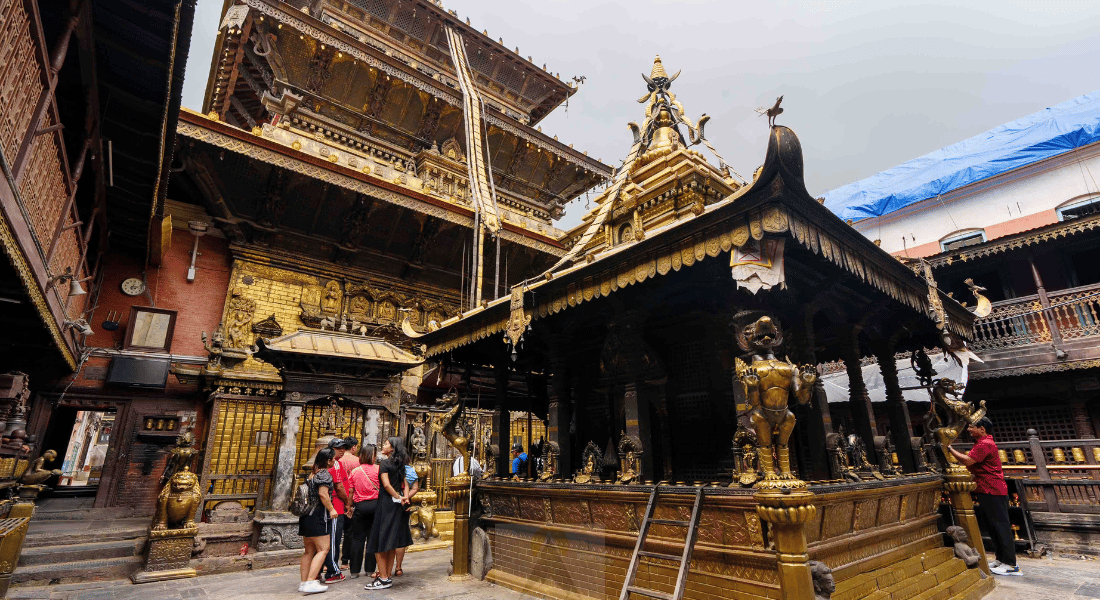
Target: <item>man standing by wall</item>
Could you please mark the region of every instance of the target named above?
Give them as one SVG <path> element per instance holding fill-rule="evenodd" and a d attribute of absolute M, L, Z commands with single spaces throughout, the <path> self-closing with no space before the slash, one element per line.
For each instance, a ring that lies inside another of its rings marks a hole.
<path fill-rule="evenodd" d="M 344 529 L 346 506 L 348 501 L 347 488 L 347 474 L 340 460 L 346 452 L 349 446 L 346 440 L 339 438 L 335 438 L 329 442 L 328 447 L 334 450 L 336 460 L 333 466 L 328 469 L 333 479 L 334 491 L 331 499 L 333 507 L 338 514 L 332 525 L 329 554 L 322 568 L 324 583 L 329 585 L 346 579 L 339 567 L 339 558 Z"/>
<path fill-rule="evenodd" d="M 971 472 L 977 485 L 974 498 L 979 505 L 978 513 L 984 520 L 996 552 L 996 560 L 989 566 L 994 574 L 1020 576 L 1021 572 L 1016 563 L 1015 545 L 1008 513 L 1008 494 L 997 446 L 990 434 L 993 425 L 989 418 L 984 417 L 968 427 L 967 431 L 975 442 L 969 453 L 964 454 L 949 446 L 950 453 Z"/>

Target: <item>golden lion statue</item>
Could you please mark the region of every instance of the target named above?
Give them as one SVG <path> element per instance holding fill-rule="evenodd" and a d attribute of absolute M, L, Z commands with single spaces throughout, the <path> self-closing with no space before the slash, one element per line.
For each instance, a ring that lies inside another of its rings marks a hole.
<path fill-rule="evenodd" d="M 158 498 L 158 502 L 152 530 L 161 531 L 168 529 L 187 529 L 195 526 L 194 515 L 202 498 L 198 477 L 186 466 L 182 470 L 176 473 L 163 488 Z"/>

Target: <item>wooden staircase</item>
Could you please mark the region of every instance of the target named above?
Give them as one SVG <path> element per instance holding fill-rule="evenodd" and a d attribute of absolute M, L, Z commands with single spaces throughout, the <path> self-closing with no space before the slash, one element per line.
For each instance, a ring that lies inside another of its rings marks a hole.
<path fill-rule="evenodd" d="M 952 548 L 937 547 L 925 550 L 919 554 L 890 565 L 851 577 L 837 583 L 836 591 L 831 600 L 978 600 L 994 589 L 994 583 L 991 577 L 982 578 L 979 568 L 967 568 L 963 561 L 955 557 Z"/>
<path fill-rule="evenodd" d="M 661 600 L 681 600 L 685 591 L 692 553 L 697 536 L 704 488 L 697 488 L 690 521 L 653 519 L 660 487 L 655 485 L 648 502 L 643 523 L 639 532 L 635 548 L 624 581 L 619 600 L 627 600 L 633 595 Z M 647 558 L 679 561 L 678 573 L 672 594 L 634 585 L 641 558 Z M 682 555 L 678 556 L 644 550 L 646 539 L 651 525 L 663 525 L 687 528 Z"/>

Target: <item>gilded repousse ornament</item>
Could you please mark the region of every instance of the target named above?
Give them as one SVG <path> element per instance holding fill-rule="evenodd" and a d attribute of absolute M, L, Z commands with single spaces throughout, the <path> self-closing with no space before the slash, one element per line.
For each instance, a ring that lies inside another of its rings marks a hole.
<path fill-rule="evenodd" d="M 774 352 L 782 343 L 782 334 L 779 324 L 767 315 L 762 315 L 757 311 L 747 311 L 734 316 L 737 344 L 752 356 L 748 363 L 739 358 L 735 360 L 736 381 L 742 388 L 751 410 L 750 418 L 757 437 L 759 462 L 765 478 L 756 487 L 805 487 L 790 470 L 790 453 L 788 443 L 795 424 L 795 416 L 787 407 L 792 395 L 803 405 L 809 402 L 813 386 L 817 379 L 817 372 L 813 366 L 799 366 L 786 360 L 777 359 Z M 773 443 L 778 461 L 778 473 L 773 456 Z"/>
<path fill-rule="evenodd" d="M 250 349 L 254 343 L 250 336 L 253 315 L 256 307 L 255 301 L 244 296 L 241 290 L 234 289 L 229 300 L 226 321 L 225 347 L 232 349 L 241 350 Z"/>

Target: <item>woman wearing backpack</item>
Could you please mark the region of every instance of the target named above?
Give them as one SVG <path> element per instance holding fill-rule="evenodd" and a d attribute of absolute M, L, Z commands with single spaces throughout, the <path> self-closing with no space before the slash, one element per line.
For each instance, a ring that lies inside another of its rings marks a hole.
<path fill-rule="evenodd" d="M 397 548 L 412 545 L 412 538 L 404 514 L 404 508 L 409 500 L 402 491 L 405 478 L 405 467 L 408 463 L 408 455 L 400 437 L 391 437 L 384 442 L 381 452 L 386 458 L 380 465 L 381 493 L 375 511 L 375 518 L 367 546 L 366 551 L 375 553 L 380 575 L 364 587 L 368 589 L 385 589 L 392 586 L 391 571 L 393 567 Z"/>
<path fill-rule="evenodd" d="M 331 501 L 330 493 L 333 488 L 333 479 L 328 470 L 335 462 L 335 452 L 329 448 L 324 448 L 318 452 L 314 462 L 312 474 L 306 481 L 308 488 L 308 509 L 299 518 L 299 534 L 303 539 L 304 551 L 301 561 L 301 582 L 298 590 L 307 594 L 324 592 L 329 588 L 317 580 L 329 550 L 331 527 L 338 514 Z"/>
<path fill-rule="evenodd" d="M 363 444 L 358 458 L 360 464 L 353 469 L 349 477 L 352 484 L 354 508 L 351 530 L 350 573 L 353 578 L 359 577 L 361 572 L 377 576 L 375 554 L 365 552 L 365 545 L 373 524 L 380 491 L 379 468 L 375 463 L 376 450 L 374 444 Z"/>

